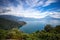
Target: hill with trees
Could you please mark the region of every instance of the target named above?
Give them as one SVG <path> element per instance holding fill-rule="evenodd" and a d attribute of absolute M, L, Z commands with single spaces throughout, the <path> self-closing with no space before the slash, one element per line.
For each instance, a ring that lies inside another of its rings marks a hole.
<path fill-rule="evenodd" d="M 0 18 L 0 29 L 3 29 L 8 30 L 13 28 L 17 28 L 21 27 L 27 23 L 23 21 L 18 21 L 18 22 L 6 19 L 2 18 Z"/>

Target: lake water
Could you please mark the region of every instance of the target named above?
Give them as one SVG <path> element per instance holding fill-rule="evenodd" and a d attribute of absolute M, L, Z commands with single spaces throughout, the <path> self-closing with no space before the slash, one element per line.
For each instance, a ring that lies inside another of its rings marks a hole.
<path fill-rule="evenodd" d="M 45 25 L 50 24 L 53 26 L 60 25 L 60 20 L 48 20 L 46 21 L 26 21 L 27 24 L 21 27 L 20 30 L 26 33 L 31 33 L 39 30 L 43 30 L 45 26 Z"/>
<path fill-rule="evenodd" d="M 27 24 L 20 28 L 20 30 L 27 33 L 31 33 L 37 31 L 38 30 L 42 30 L 43 29 L 45 24 L 38 22 L 34 21 L 33 23 L 33 21 L 29 21 L 28 23 L 27 21 Z"/>

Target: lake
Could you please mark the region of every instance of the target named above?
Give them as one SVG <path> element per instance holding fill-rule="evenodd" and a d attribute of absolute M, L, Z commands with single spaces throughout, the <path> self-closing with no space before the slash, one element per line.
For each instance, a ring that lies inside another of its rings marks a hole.
<path fill-rule="evenodd" d="M 60 21 L 59 23 L 60 20 L 55 20 L 55 21 L 50 22 L 52 21 L 47 22 L 49 21 L 26 21 L 27 24 L 21 27 L 20 30 L 26 33 L 32 33 L 39 30 L 43 30 L 46 24 L 51 24 L 53 26 L 60 24 Z"/>
<path fill-rule="evenodd" d="M 33 21 L 35 22 L 31 21 L 28 21 L 30 22 L 27 22 L 27 24 L 20 28 L 20 30 L 27 33 L 31 33 L 37 31 L 38 30 L 42 30 L 43 29 L 45 24 L 38 22 Z"/>

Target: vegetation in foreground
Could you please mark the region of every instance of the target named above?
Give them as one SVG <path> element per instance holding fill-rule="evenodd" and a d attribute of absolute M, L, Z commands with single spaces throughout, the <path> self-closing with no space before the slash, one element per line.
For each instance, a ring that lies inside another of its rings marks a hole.
<path fill-rule="evenodd" d="M 57 27 L 53 27 L 50 25 L 46 25 L 44 29 L 45 30 L 37 31 L 35 32 L 30 34 L 24 33 L 16 28 L 10 29 L 11 30 L 6 30 L 0 29 L 0 40 L 60 40 L 60 25 L 55 26 Z"/>

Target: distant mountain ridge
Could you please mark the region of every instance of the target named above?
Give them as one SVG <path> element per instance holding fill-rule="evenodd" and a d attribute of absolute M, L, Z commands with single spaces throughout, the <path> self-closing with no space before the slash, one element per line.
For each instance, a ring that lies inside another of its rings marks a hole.
<path fill-rule="evenodd" d="M 44 19 L 49 20 L 60 20 L 60 19 L 51 17 L 49 16 L 44 17 L 46 18 L 30 18 L 24 17 L 20 17 L 9 15 L 0 15 L 0 18 L 4 18 L 9 20 L 18 21 L 37 21 L 46 20 Z"/>
<path fill-rule="evenodd" d="M 0 18 L 8 19 L 9 20 L 18 21 L 18 19 L 22 19 L 22 17 L 20 17 L 9 15 L 0 15 Z"/>
<path fill-rule="evenodd" d="M 10 15 L 0 15 L 0 18 L 3 18 L 16 21 L 33 21 L 38 19 L 33 18 L 21 17 L 14 16 Z"/>

